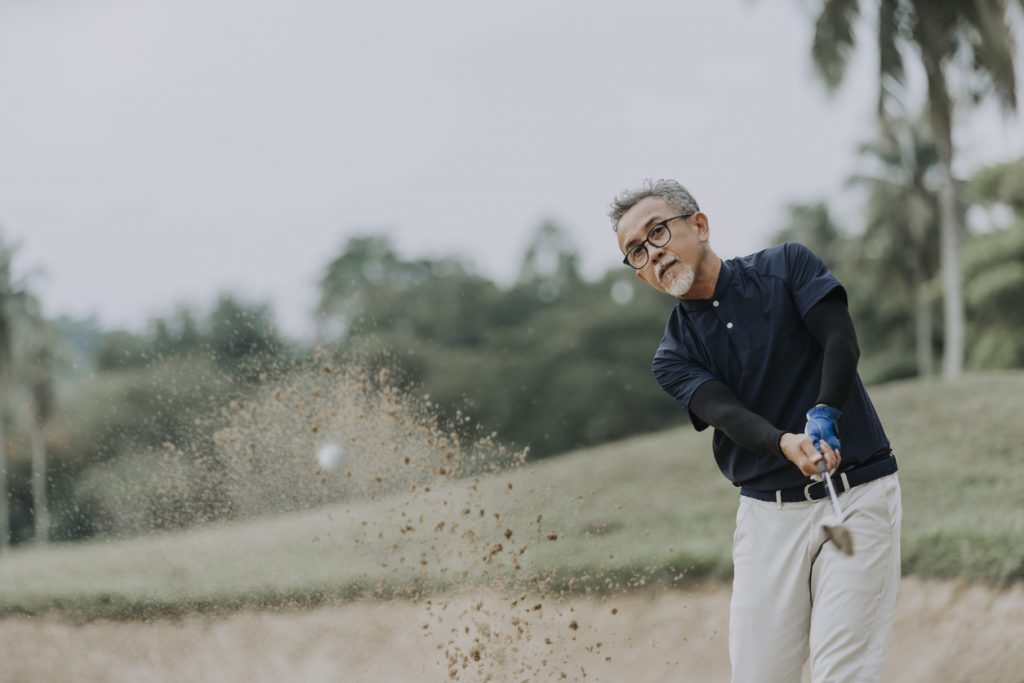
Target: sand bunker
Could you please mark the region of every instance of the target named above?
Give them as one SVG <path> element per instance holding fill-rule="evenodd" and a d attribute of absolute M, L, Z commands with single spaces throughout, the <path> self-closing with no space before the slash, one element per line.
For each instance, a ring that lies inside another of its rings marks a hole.
<path fill-rule="evenodd" d="M 548 605 L 528 596 L 514 605 L 497 594 L 450 597 L 417 602 L 359 603 L 326 606 L 306 612 L 242 612 L 220 617 L 197 615 L 177 620 L 146 623 L 95 621 L 79 625 L 59 616 L 9 617 L 0 620 L 0 679 L 11 681 L 318 681 L 380 682 L 452 680 L 453 669 L 459 681 L 697 681 L 711 683 L 728 680 L 727 641 L 728 586 L 714 585 L 695 591 L 650 591 L 598 598 L 572 598 Z M 1002 590 L 956 582 L 929 582 L 904 580 L 883 680 L 889 683 L 925 681 L 1007 683 L 1024 681 L 1024 657 L 1017 646 L 1024 634 L 1024 587 Z"/>

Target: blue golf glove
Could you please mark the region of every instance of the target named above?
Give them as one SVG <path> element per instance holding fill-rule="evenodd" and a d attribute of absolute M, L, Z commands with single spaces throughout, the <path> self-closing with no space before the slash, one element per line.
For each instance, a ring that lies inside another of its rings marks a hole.
<path fill-rule="evenodd" d="M 840 441 L 838 435 L 838 420 L 841 414 L 840 410 L 831 406 L 822 405 L 813 407 L 806 413 L 807 421 L 804 432 L 811 438 L 815 448 L 821 451 L 819 444 L 821 440 L 826 441 L 834 451 L 840 451 Z"/>

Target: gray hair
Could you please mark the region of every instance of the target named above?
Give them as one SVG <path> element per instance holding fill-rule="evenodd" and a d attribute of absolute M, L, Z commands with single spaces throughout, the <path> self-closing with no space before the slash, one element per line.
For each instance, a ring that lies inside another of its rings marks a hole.
<path fill-rule="evenodd" d="M 676 181 L 669 179 L 660 179 L 656 180 L 646 179 L 640 187 L 635 189 L 628 189 L 619 194 L 612 202 L 610 206 L 609 217 L 612 221 L 613 231 L 617 231 L 619 222 L 623 215 L 630 210 L 633 206 L 646 197 L 658 197 L 663 199 L 671 206 L 684 213 L 695 213 L 700 210 L 696 201 L 686 188 Z"/>

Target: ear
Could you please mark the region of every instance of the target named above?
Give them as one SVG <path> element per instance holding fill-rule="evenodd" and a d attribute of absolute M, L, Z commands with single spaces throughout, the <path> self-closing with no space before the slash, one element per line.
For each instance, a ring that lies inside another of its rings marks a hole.
<path fill-rule="evenodd" d="M 708 242 L 710 238 L 710 228 L 708 218 L 703 212 L 699 212 L 694 215 L 694 218 L 698 233 L 698 239 L 702 242 Z"/>

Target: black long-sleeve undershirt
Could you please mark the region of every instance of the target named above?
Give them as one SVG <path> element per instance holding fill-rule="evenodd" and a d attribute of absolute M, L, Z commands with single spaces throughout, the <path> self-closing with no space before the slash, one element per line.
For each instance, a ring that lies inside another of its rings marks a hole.
<path fill-rule="evenodd" d="M 860 352 L 853 323 L 843 299 L 838 294 L 831 294 L 811 308 L 803 321 L 813 336 L 823 348 L 822 378 L 817 403 L 831 406 L 842 409 L 854 385 Z"/>
<path fill-rule="evenodd" d="M 852 320 L 841 296 L 832 294 L 813 306 L 804 318 L 804 323 L 823 349 L 822 378 L 817 402 L 842 408 L 854 384 L 859 351 Z M 758 453 L 782 455 L 780 448 L 780 439 L 785 432 L 743 405 L 731 390 L 719 380 L 710 380 L 699 387 L 691 399 L 689 409 L 703 421 L 722 431 L 734 442 L 747 449 Z"/>

